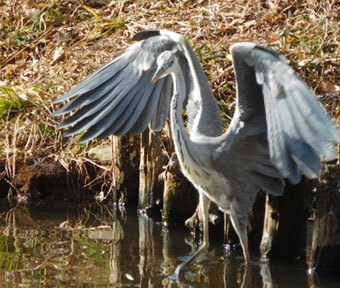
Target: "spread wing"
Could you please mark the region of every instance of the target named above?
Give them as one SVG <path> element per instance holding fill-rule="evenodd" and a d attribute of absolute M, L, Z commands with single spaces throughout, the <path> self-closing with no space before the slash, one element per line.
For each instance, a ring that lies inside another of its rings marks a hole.
<path fill-rule="evenodd" d="M 104 138 L 112 134 L 123 135 L 127 133 L 140 134 L 150 125 L 152 130 L 161 130 L 169 114 L 173 86 L 171 77 L 160 79 L 155 85 L 150 82 L 157 67 L 157 57 L 162 51 L 172 49 L 179 44 L 166 35 L 156 31 L 144 31 L 135 35 L 132 40 L 139 40 L 110 62 L 89 76 L 54 102 L 59 103 L 72 98 L 70 102 L 53 113 L 54 116 L 64 115 L 71 112 L 76 111 L 60 124 L 59 128 L 70 128 L 66 131 L 65 136 L 71 136 L 87 130 L 80 140 L 84 142 L 96 137 Z M 187 81 L 192 81 L 188 77 Z"/>
<path fill-rule="evenodd" d="M 236 74 L 237 90 L 237 108 L 230 127 L 220 145 L 219 155 L 214 155 L 215 159 L 219 159 L 216 164 L 222 172 L 225 167 L 223 157 L 233 157 L 237 172 L 246 171 L 248 179 L 268 193 L 280 195 L 283 187 L 280 178 L 287 178 L 293 183 L 299 182 L 302 175 L 312 178 L 317 178 L 320 168 L 320 159 L 329 160 L 337 159 L 338 154 L 335 144 L 340 142 L 340 132 L 307 86 L 286 63 L 285 58 L 278 55 L 270 49 L 250 43 L 240 43 L 234 45 L 231 49 Z"/>

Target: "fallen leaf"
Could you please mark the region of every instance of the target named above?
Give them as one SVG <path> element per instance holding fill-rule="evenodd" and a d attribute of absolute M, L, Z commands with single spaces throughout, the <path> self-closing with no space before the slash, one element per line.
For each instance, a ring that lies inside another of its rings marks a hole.
<path fill-rule="evenodd" d="M 336 84 L 326 81 L 325 81 L 321 83 L 321 88 L 323 91 L 323 92 L 331 94 L 336 94 L 340 92 L 340 86 L 338 85 L 334 85 Z"/>
<path fill-rule="evenodd" d="M 65 52 L 62 46 L 60 46 L 56 48 L 54 52 L 53 59 L 53 63 L 54 63 L 59 60 L 61 59 L 63 59 L 61 58 L 65 56 Z"/>

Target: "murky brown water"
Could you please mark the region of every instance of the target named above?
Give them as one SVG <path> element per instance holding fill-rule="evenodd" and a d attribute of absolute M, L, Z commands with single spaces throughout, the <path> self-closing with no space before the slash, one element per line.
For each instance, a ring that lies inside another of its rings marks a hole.
<path fill-rule="evenodd" d="M 231 287 L 290 287 L 340 287 L 340 282 L 321 278 L 316 285 L 308 278 L 305 268 L 285 265 L 255 264 L 249 267 L 244 267 L 242 258 L 238 255 L 226 257 L 222 245 L 215 243 L 203 259 L 187 268 L 186 277 L 190 283 L 177 283 L 168 276 L 173 274 L 177 265 L 197 248 L 192 248 L 185 242 L 190 233 L 181 225 L 173 225 L 166 229 L 158 222 L 147 217 L 94 205 L 81 208 L 65 208 L 65 203 L 56 204 L 52 207 L 40 207 L 28 209 L 24 207 L 11 208 L 0 205 L 0 287 Z"/>

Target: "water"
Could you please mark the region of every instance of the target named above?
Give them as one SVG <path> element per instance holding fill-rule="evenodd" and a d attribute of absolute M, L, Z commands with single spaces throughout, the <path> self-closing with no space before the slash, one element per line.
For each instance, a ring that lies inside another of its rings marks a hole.
<path fill-rule="evenodd" d="M 190 236 L 186 228 L 181 225 L 171 225 L 167 230 L 158 222 L 144 216 L 92 204 L 86 207 L 69 207 L 64 203 L 55 203 L 53 207 L 39 207 L 35 209 L 24 207 L 11 208 L 0 206 L 0 287 L 231 287 L 290 287 L 340 287 L 340 282 L 319 278 L 316 285 L 308 276 L 304 267 L 287 265 L 257 264 L 246 267 L 240 254 L 226 256 L 221 243 L 212 243 L 212 249 L 198 262 L 188 267 L 186 274 L 187 283 L 178 283 L 170 277 L 181 262 L 189 257 L 197 248 L 188 244 Z"/>

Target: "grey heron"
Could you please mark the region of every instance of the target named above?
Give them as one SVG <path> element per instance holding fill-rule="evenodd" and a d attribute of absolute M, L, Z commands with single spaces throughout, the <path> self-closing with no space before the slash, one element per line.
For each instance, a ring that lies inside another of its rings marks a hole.
<path fill-rule="evenodd" d="M 208 210 L 210 201 L 216 203 L 221 210 L 229 214 L 234 228 L 240 240 L 246 263 L 250 261 L 248 249 L 247 231 L 248 213 L 254 203 L 258 189 L 270 194 L 278 196 L 283 194 L 284 179 L 288 179 L 291 183 L 299 183 L 302 174 L 309 178 L 317 178 L 320 168 L 320 159 L 333 160 L 338 156 L 335 144 L 340 142 L 339 130 L 326 113 L 308 87 L 287 64 L 285 58 L 268 48 L 252 43 L 236 43 L 230 48 L 236 79 L 237 96 L 235 113 L 226 132 L 222 134 L 222 128 L 219 110 L 206 76 L 192 48 L 183 36 L 173 32 L 162 30 L 151 30 L 138 33 L 133 38 L 136 42 L 106 65 L 95 72 L 54 102 L 59 103 L 72 98 L 70 102 L 54 112 L 54 116 L 75 112 L 60 124 L 60 128 L 69 128 L 64 135 L 71 136 L 86 130 L 80 141 L 87 141 L 94 138 L 104 138 L 112 134 L 121 135 L 129 133 L 140 134 L 149 126 L 154 130 L 161 130 L 170 113 L 172 134 L 181 169 L 184 174 L 198 190 L 200 199 L 199 206 L 203 222 L 203 243 L 192 260 L 209 246 L 208 227 Z M 188 116 L 188 123 L 186 128 L 181 114 L 185 103 Z"/>

